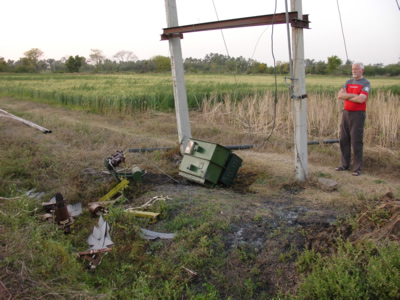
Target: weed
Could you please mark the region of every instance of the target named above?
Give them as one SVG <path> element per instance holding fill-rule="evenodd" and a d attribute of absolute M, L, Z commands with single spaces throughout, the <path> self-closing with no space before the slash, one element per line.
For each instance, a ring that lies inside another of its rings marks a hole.
<path fill-rule="evenodd" d="M 281 228 L 279 227 L 275 229 L 270 232 L 269 237 L 272 238 L 276 237 L 281 235 L 282 231 L 281 233 Z"/>
<path fill-rule="evenodd" d="M 332 178 L 332 175 L 330 174 L 319 171 L 319 172 L 314 173 L 315 176 L 319 178 Z"/>
<path fill-rule="evenodd" d="M 374 242 L 360 243 L 355 246 L 348 242 L 339 242 L 337 254 L 330 258 L 324 257 L 311 251 L 306 251 L 300 258 L 298 264 L 299 271 L 304 272 L 309 271 L 298 291 L 298 297 L 302 299 L 307 298 L 316 298 L 320 299 L 335 298 L 345 298 L 349 299 L 372 298 L 376 299 L 387 298 L 398 298 L 400 295 L 400 252 L 393 250 L 398 246 L 392 242 L 385 245 L 375 244 Z"/>
<path fill-rule="evenodd" d="M 262 219 L 262 215 L 258 214 L 256 214 L 253 219 L 255 222 L 260 222 Z"/>
<path fill-rule="evenodd" d="M 386 182 L 384 180 L 378 179 L 373 181 L 375 182 L 373 183 L 380 184 L 386 184 Z"/>

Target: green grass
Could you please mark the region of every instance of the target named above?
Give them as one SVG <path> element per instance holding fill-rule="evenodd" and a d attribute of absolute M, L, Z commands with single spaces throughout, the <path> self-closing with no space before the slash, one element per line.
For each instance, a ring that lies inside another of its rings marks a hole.
<path fill-rule="evenodd" d="M 367 241 L 354 245 L 349 242 L 338 242 L 338 246 L 337 253 L 331 257 L 322 255 L 311 250 L 305 251 L 300 258 L 298 264 L 299 271 L 304 273 L 303 281 L 298 291 L 297 298 L 300 299 L 398 299 L 400 296 L 400 254 L 397 243 L 391 242 L 384 244 L 371 241 Z"/>

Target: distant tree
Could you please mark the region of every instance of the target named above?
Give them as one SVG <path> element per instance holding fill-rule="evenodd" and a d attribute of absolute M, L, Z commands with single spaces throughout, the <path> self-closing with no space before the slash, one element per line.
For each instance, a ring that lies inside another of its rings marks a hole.
<path fill-rule="evenodd" d="M 105 59 L 103 63 L 103 70 L 106 72 L 113 72 L 118 71 L 118 66 L 116 61 L 113 61 L 109 59 Z"/>
<path fill-rule="evenodd" d="M 134 61 L 134 62 L 138 60 L 138 57 L 131 51 L 129 51 L 123 50 L 118 52 L 112 57 L 119 61 L 119 63 L 122 63 L 130 61 Z"/>
<path fill-rule="evenodd" d="M 39 58 L 44 54 L 40 49 L 36 48 L 33 48 L 29 50 L 25 52 L 24 51 L 25 58 L 29 61 L 25 61 L 25 63 L 23 63 L 29 72 L 30 71 L 35 72 L 39 70 L 38 61 L 39 63 Z"/>
<path fill-rule="evenodd" d="M 161 56 L 160 55 L 152 57 L 151 61 L 153 62 L 156 67 L 157 72 L 163 72 L 171 70 L 171 61 L 169 57 Z"/>
<path fill-rule="evenodd" d="M 82 65 L 86 60 L 84 57 L 80 57 L 79 55 L 74 56 L 76 57 L 70 56 L 65 62 L 65 66 L 67 70 L 67 72 L 71 72 L 71 73 L 75 72 L 79 72 Z"/>
<path fill-rule="evenodd" d="M 2 57 L 0 57 L 0 72 L 4 72 L 8 70 L 8 65 L 4 58 Z"/>
<path fill-rule="evenodd" d="M 105 57 L 102 50 L 96 49 L 91 49 L 91 54 L 88 56 L 90 57 L 89 62 L 90 62 L 95 65 L 97 70 L 99 70 L 102 64 L 105 59 Z"/>
<path fill-rule="evenodd" d="M 323 61 L 317 61 L 319 62 L 315 63 L 315 73 L 313 74 L 318 74 L 322 75 L 326 74 L 327 66 L 327 64 Z"/>
<path fill-rule="evenodd" d="M 335 73 L 335 72 L 342 63 L 342 60 L 338 57 L 335 54 L 334 56 L 328 57 L 327 71 L 330 73 Z"/>
<path fill-rule="evenodd" d="M 236 69 L 237 73 L 244 73 L 248 71 L 253 61 L 254 60 L 250 59 L 247 60 L 243 57 L 241 56 L 235 59 Z"/>
<path fill-rule="evenodd" d="M 315 64 L 316 64 L 314 59 L 305 59 L 305 70 L 306 74 L 311 74 L 315 73 Z"/>
<path fill-rule="evenodd" d="M 259 61 L 254 61 L 252 65 L 251 72 L 254 73 L 266 73 L 267 67 L 267 65 L 263 63 L 257 62 Z"/>
<path fill-rule="evenodd" d="M 277 67 L 277 72 L 280 74 L 288 74 L 290 70 L 289 65 L 289 63 L 288 62 L 284 62 L 278 61 L 277 64 L 276 69 Z"/>
<path fill-rule="evenodd" d="M 55 72 L 56 71 L 55 68 L 55 59 L 47 59 L 46 62 L 49 66 L 51 72 Z"/>

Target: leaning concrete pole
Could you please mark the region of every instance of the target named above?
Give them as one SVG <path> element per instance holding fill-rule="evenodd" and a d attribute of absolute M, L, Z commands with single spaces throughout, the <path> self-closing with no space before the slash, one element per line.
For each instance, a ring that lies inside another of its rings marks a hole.
<path fill-rule="evenodd" d="M 173 81 L 174 95 L 177 124 L 178 134 L 181 154 L 183 153 L 189 138 L 190 139 L 192 137 L 190 123 L 186 89 L 185 85 L 183 61 L 180 39 L 179 35 L 169 37 L 169 43 L 171 59 L 171 65 Z M 165 0 L 165 5 L 167 20 L 167 27 L 175 27 L 179 26 L 177 13 L 176 2 L 175 0 Z"/>
<path fill-rule="evenodd" d="M 295 154 L 295 178 L 300 181 L 305 181 L 308 176 L 308 160 L 307 137 L 307 110 L 305 74 L 304 53 L 304 45 L 303 28 L 296 27 L 292 27 L 292 38 L 293 40 L 292 45 L 294 61 L 293 60 L 294 84 L 294 91 L 293 89 L 294 97 L 294 110 L 295 130 L 294 134 Z M 303 19 L 302 10 L 302 0 L 291 0 L 291 11 L 298 11 L 298 19 Z"/>

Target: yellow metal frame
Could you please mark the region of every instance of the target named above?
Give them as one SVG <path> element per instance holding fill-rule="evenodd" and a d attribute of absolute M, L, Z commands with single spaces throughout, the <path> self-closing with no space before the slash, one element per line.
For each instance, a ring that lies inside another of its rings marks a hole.
<path fill-rule="evenodd" d="M 151 219 L 151 223 L 155 223 L 157 221 L 157 217 L 161 214 L 159 213 L 149 212 L 134 210 L 126 210 L 126 212 L 133 213 L 135 216 L 140 217 L 149 218 Z"/>
<path fill-rule="evenodd" d="M 98 201 L 101 202 L 109 200 L 116 194 L 121 190 L 127 187 L 129 183 L 130 182 L 126 179 L 125 179 L 122 181 L 109 192 L 103 197 Z"/>

